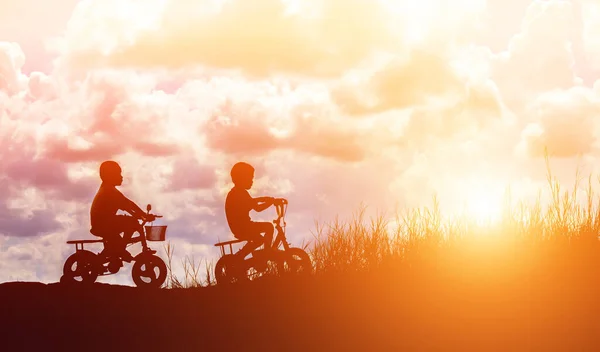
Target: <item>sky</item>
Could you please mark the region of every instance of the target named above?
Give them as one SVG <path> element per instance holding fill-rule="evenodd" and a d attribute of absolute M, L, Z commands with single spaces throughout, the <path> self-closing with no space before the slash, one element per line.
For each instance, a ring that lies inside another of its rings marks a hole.
<path fill-rule="evenodd" d="M 286 197 L 290 202 L 287 219 L 289 241 L 296 246 L 312 241 L 316 223 L 349 218 L 361 205 L 393 216 L 396 211 L 431 205 L 435 194 L 445 214 L 467 211 L 473 217 L 492 217 L 500 208 L 504 192 L 509 185 L 514 198 L 532 199 L 547 185 L 543 151 L 548 149 L 554 174 L 569 187 L 579 166 L 583 173 L 597 174 L 600 156 L 600 1 L 592 0 L 420 0 L 195 0 L 54 0 L 50 2 L 0 0 L 0 281 L 58 281 L 64 260 L 75 250 L 66 240 L 95 238 L 89 232 L 89 206 L 99 185 L 98 166 L 104 160 L 116 160 L 124 170 L 123 193 L 143 207 L 149 202 L 168 227 L 167 237 L 175 247 L 175 267 L 187 255 L 197 262 L 219 258 L 214 242 L 231 239 L 224 216 L 224 199 L 231 186 L 229 171 L 234 162 L 247 161 L 257 168 L 252 195 Z M 98 281 L 131 284 L 129 269 Z M 267 221 L 276 217 L 273 208 L 252 217 Z"/>

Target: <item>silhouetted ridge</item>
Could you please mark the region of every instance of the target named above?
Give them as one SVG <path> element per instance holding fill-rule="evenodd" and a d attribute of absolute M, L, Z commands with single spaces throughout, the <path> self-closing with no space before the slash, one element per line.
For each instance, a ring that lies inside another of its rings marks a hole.
<path fill-rule="evenodd" d="M 537 266 L 504 278 L 482 280 L 475 275 L 463 275 L 458 271 L 444 271 L 432 265 L 426 268 L 325 275 L 291 280 L 278 279 L 192 289 L 148 290 L 131 287 L 96 284 L 89 287 L 30 283 L 9 283 L 0 285 L 0 296 L 5 304 L 2 341 L 9 345 L 8 351 L 37 349 L 90 351 L 101 350 L 157 351 L 224 350 L 278 351 L 399 350 L 591 350 L 600 347 L 598 333 L 599 287 L 588 283 L 598 278 L 596 269 L 584 271 L 568 266 Z M 501 263 L 481 270 L 498 271 Z"/>

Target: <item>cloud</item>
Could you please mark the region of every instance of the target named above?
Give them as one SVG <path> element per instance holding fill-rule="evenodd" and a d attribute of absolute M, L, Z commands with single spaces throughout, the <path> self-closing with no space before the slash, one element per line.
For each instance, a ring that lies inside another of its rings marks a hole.
<path fill-rule="evenodd" d="M 294 150 L 303 152 L 328 158 L 342 162 L 355 162 L 360 161 L 367 157 L 373 144 L 373 136 L 369 135 L 368 131 L 362 132 L 355 127 L 344 126 L 341 121 L 336 122 L 331 120 L 325 119 L 317 115 L 318 113 L 304 118 L 297 117 L 297 125 L 294 134 L 282 145 Z"/>
<path fill-rule="evenodd" d="M 276 137 L 269 132 L 266 124 L 268 119 L 267 115 L 269 111 L 254 104 L 242 103 L 237 104 L 231 101 L 225 101 L 214 113 L 206 126 L 207 143 L 211 148 L 232 154 L 239 153 L 249 154 L 256 153 L 262 153 L 276 147 L 278 143 Z"/>
<path fill-rule="evenodd" d="M 407 58 L 399 58 L 393 59 L 368 77 L 353 84 L 342 85 L 333 91 L 334 101 L 341 107 L 344 112 L 355 115 L 380 112 L 392 109 L 401 109 L 424 104 L 433 98 L 452 93 L 460 93 L 464 85 L 449 63 L 448 58 L 443 52 L 437 52 L 426 48 L 413 50 Z"/>
<path fill-rule="evenodd" d="M 450 100 L 438 107 L 434 105 L 416 108 L 411 112 L 410 117 L 403 132 L 402 144 L 406 147 L 427 148 L 427 144 L 442 140 L 459 142 L 484 132 L 485 128 L 504 118 L 506 109 L 492 80 L 479 85 L 467 86 L 465 94 L 457 101 Z"/>
<path fill-rule="evenodd" d="M 177 158 L 173 164 L 173 170 L 167 190 L 175 192 L 187 189 L 210 189 L 216 184 L 216 177 L 213 165 L 204 165 L 202 164 L 192 156 Z"/>
<path fill-rule="evenodd" d="M 557 89 L 567 89 L 580 83 L 580 79 L 575 74 L 575 61 L 572 46 L 576 28 L 575 16 L 571 2 L 557 0 L 545 1 L 535 0 L 529 5 L 522 23 L 521 31 L 510 40 L 508 49 L 495 57 L 492 64 L 492 77 L 498 86 L 508 106 L 512 108 L 520 108 L 539 94 Z"/>
<path fill-rule="evenodd" d="M 11 261 L 15 260 L 18 261 L 28 261 L 32 259 L 33 257 L 32 253 L 23 248 L 16 247 L 12 246 L 14 247 L 10 247 L 7 251 L 8 256 Z"/>
<path fill-rule="evenodd" d="M 17 43 L 4 42 L 0 42 L 0 92 L 3 92 L 10 96 L 20 90 L 21 86 L 21 69 L 25 60 L 25 56 L 20 47 Z"/>
<path fill-rule="evenodd" d="M 52 60 L 56 54 L 46 51 L 46 45 L 50 36 L 57 36 L 62 34 L 73 9 L 80 0 L 58 0 L 50 2 L 42 2 L 35 0 L 10 1 L 4 0 L 0 2 L 0 40 L 18 43 L 27 57 L 21 68 L 23 72 L 28 74 L 34 71 L 49 72 L 52 68 Z"/>
<path fill-rule="evenodd" d="M 173 0 L 167 2 L 163 10 L 154 1 L 138 9 L 131 3 L 127 5 L 113 2 L 80 3 L 72 18 L 64 49 L 68 54 L 69 63 L 78 66 L 144 67 L 149 68 L 164 67 L 177 68 L 201 65 L 217 68 L 241 70 L 252 76 L 262 76 L 281 72 L 305 75 L 326 76 L 336 75 L 362 61 L 376 50 L 388 49 L 396 46 L 397 39 L 390 29 L 393 22 L 379 2 L 360 0 L 340 0 L 310 1 L 296 11 L 291 11 L 281 0 L 227 1 L 217 8 L 208 1 L 195 2 Z M 138 12 L 148 21 L 137 20 L 132 24 L 115 15 L 116 7 Z M 89 37 L 97 39 L 98 43 L 89 42 Z M 86 35 L 84 41 L 82 33 L 98 35 Z"/>
<path fill-rule="evenodd" d="M 55 214 L 51 212 L 40 210 L 33 211 L 30 215 L 23 215 L 21 211 L 9 209 L 4 206 L 0 206 L 0 210 L 2 210 L 2 214 L 0 217 L 0 234 L 9 236 L 26 237 L 31 237 L 53 232 L 62 228 L 55 218 Z"/>
<path fill-rule="evenodd" d="M 587 154 L 598 148 L 598 117 L 600 117 L 600 104 L 599 95 L 591 89 L 576 87 L 567 90 L 548 93 L 542 95 L 535 101 L 531 103 L 527 110 L 529 119 L 529 123 L 522 132 L 522 139 L 518 148 L 527 152 L 529 156 L 538 157 L 543 156 L 546 148 L 550 156 L 564 158 Z"/>
<path fill-rule="evenodd" d="M 32 101 L 41 100 L 52 100 L 57 97 L 56 88 L 52 79 L 45 74 L 41 72 L 33 72 L 29 75 L 28 86 L 28 90 L 27 88 L 28 95 Z"/>
<path fill-rule="evenodd" d="M 590 65 L 596 70 L 600 70 L 599 58 L 600 60 L 600 5 L 597 1 L 589 0 L 580 0 L 583 32 L 582 37 L 584 45 L 584 50 Z"/>
<path fill-rule="evenodd" d="M 143 77 L 135 77 L 124 75 L 118 76 L 112 72 L 104 74 L 91 74 L 81 87 L 70 98 L 82 99 L 70 111 L 70 115 L 66 118 L 57 117 L 57 121 L 70 131 L 66 136 L 62 133 L 47 134 L 46 143 L 46 156 L 69 162 L 99 161 L 113 158 L 117 155 L 133 149 L 143 155 L 154 156 L 172 155 L 178 152 L 179 146 L 162 138 L 162 114 L 152 104 L 137 100 L 142 96 L 151 96 L 153 84 Z M 133 78 L 133 82 L 127 80 Z"/>
<path fill-rule="evenodd" d="M 280 150 L 289 149 L 297 152 L 311 154 L 336 160 L 349 162 L 362 160 L 367 154 L 372 138 L 366 133 L 362 133 L 349 122 L 341 119 L 330 113 L 334 106 L 306 104 L 301 103 L 293 107 L 283 116 L 276 116 L 267 108 L 256 103 L 248 102 L 235 102 L 228 100 L 215 111 L 203 130 L 206 135 L 206 141 L 209 148 L 233 155 L 249 155 L 264 154 L 274 150 Z M 286 129 L 279 133 L 270 126 L 272 121 L 278 121 Z"/>
<path fill-rule="evenodd" d="M 0 173 L 0 235 L 23 237 L 31 237 L 43 234 L 51 233 L 61 228 L 60 224 L 56 219 L 56 214 L 44 207 L 43 203 L 31 188 L 26 192 L 16 184 L 13 183 L 9 178 L 5 177 Z M 22 198 L 26 197 L 32 195 L 26 202 L 36 203 L 28 207 L 18 203 L 24 203 Z"/>

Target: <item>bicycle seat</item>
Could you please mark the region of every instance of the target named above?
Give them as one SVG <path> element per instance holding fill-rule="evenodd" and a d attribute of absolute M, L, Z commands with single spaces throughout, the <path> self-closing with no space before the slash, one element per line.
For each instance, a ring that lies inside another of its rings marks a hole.
<path fill-rule="evenodd" d="M 216 247 L 224 246 L 243 242 L 248 240 L 234 239 L 236 240 L 232 240 L 224 242 L 220 242 L 215 244 Z"/>
<path fill-rule="evenodd" d="M 246 242 L 246 240 L 235 239 L 235 240 L 226 241 L 224 242 L 220 242 L 215 244 L 215 247 L 220 247 L 220 251 L 222 256 L 226 254 L 225 248 L 227 248 L 224 246 L 229 246 L 229 254 L 233 254 L 233 247 L 232 245 L 237 243 Z"/>
<path fill-rule="evenodd" d="M 70 240 L 65 243 L 70 244 L 79 244 L 96 243 L 100 243 L 105 241 L 101 239 L 97 240 Z"/>
<path fill-rule="evenodd" d="M 90 229 L 90 233 L 95 236 L 98 237 L 104 238 L 107 233 L 105 232 L 107 231 L 101 231 L 97 229 Z M 118 231 L 117 235 L 119 235 L 123 233 L 122 229 L 121 231 Z"/>

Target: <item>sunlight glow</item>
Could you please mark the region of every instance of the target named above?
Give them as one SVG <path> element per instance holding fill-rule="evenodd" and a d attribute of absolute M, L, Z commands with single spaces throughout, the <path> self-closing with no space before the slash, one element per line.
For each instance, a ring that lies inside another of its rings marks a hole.
<path fill-rule="evenodd" d="M 465 214 L 469 220 L 475 221 L 479 225 L 497 223 L 500 219 L 502 215 L 503 205 L 503 192 L 501 187 L 497 184 L 487 180 L 477 179 L 471 181 L 465 191 Z"/>
<path fill-rule="evenodd" d="M 467 216 L 479 224 L 484 223 L 496 223 L 500 218 L 502 209 L 501 202 L 496 199 L 493 195 L 487 194 L 473 194 L 467 201 Z"/>

